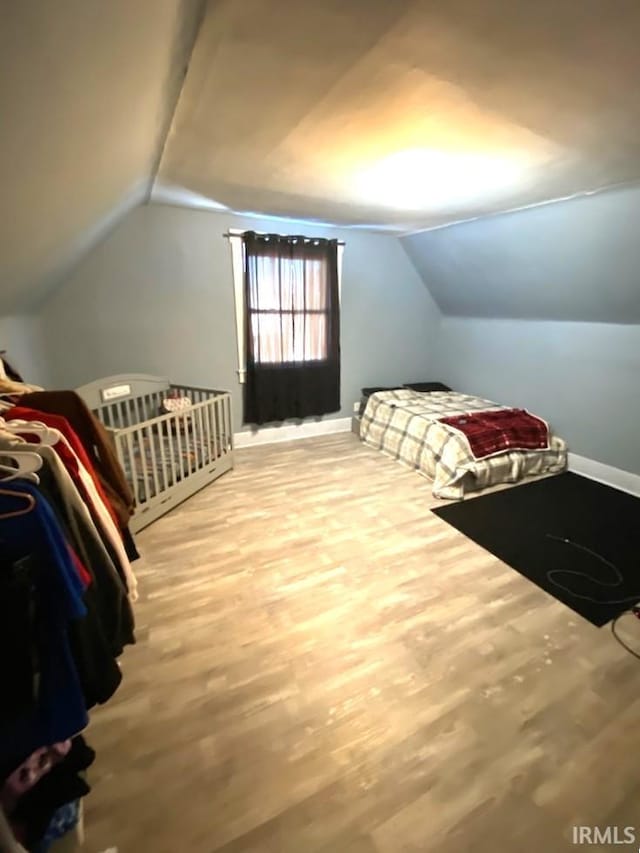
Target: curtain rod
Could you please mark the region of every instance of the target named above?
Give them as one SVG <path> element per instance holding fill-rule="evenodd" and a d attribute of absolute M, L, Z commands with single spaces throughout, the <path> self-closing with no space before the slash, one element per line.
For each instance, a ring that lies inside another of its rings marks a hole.
<path fill-rule="evenodd" d="M 241 237 L 244 232 L 224 232 L 222 236 L 228 239 L 232 237 Z M 305 237 L 304 239 L 312 243 L 315 240 L 323 240 L 329 238 L 313 237 Z M 336 240 L 337 246 L 345 246 L 345 241 Z M 275 235 L 280 237 L 303 236 L 301 235 L 283 235 L 279 234 Z M 270 233 L 268 232 L 253 232 L 261 236 Z"/>

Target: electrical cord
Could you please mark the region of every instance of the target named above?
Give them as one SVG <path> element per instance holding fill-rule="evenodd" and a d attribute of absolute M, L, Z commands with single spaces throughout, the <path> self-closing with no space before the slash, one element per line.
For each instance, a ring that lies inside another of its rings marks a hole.
<path fill-rule="evenodd" d="M 611 621 L 611 632 L 616 642 L 635 658 L 640 660 L 640 653 L 626 644 L 618 634 L 616 628 L 618 621 L 625 615 L 631 614 L 640 620 L 640 593 L 627 597 L 615 600 L 602 601 L 589 596 L 578 593 L 553 578 L 558 574 L 571 575 L 586 578 L 592 582 L 604 587 L 615 588 L 624 584 L 624 578 L 618 567 L 598 553 L 587 547 L 566 538 L 550 534 L 545 534 L 547 538 L 566 544 L 591 555 L 610 568 L 614 574 L 616 579 L 613 583 L 593 577 L 587 573 L 572 570 L 556 569 L 547 572 L 547 579 L 554 585 L 575 598 L 601 605 L 611 605 L 632 603 L 633 605 L 630 609 L 619 614 Z"/>
<path fill-rule="evenodd" d="M 550 534 L 544 534 L 548 538 L 569 545 L 593 556 L 612 570 L 617 578 L 614 582 L 603 581 L 593 577 L 587 573 L 565 569 L 555 569 L 547 572 L 547 578 L 551 583 L 576 598 L 601 605 L 614 605 L 630 603 L 637 604 L 640 600 L 640 592 L 624 598 L 604 601 L 577 592 L 555 580 L 554 576 L 559 574 L 583 577 L 600 586 L 611 588 L 615 588 L 624 584 L 624 578 L 618 567 L 598 553 L 587 547 L 568 539 Z"/>
<path fill-rule="evenodd" d="M 616 630 L 617 623 L 624 615 L 633 614 L 636 618 L 640 618 L 640 614 L 636 609 L 620 614 L 611 621 L 611 631 L 612 635 L 617 642 L 629 653 L 639 660 L 640 660 L 640 652 L 636 651 L 625 643 L 620 637 Z"/>

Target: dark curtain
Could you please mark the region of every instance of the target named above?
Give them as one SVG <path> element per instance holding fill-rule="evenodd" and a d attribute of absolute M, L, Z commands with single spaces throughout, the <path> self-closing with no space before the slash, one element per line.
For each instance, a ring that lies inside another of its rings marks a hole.
<path fill-rule="evenodd" d="M 245 269 L 245 302 L 246 382 L 244 388 L 244 423 L 256 424 L 320 415 L 340 410 L 339 298 L 337 260 L 337 241 L 246 232 L 243 236 Z"/>

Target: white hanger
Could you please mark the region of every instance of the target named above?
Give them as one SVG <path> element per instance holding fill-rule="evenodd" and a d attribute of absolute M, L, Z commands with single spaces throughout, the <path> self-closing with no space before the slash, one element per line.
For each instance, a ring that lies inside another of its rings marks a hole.
<path fill-rule="evenodd" d="M 53 430 L 43 423 L 38 421 L 30 421 L 19 419 L 7 421 L 0 416 L 0 428 L 13 434 L 28 434 L 37 436 L 40 439 L 38 443 L 43 446 L 53 446 L 59 441 L 59 435 Z"/>
<path fill-rule="evenodd" d="M 8 450 L 0 449 L 0 459 L 8 459 L 16 463 L 16 465 L 7 465 L 0 462 L 0 475 L 5 473 L 9 475 L 0 477 L 0 482 L 7 482 L 17 478 L 25 479 L 36 484 L 40 482 L 36 472 L 42 467 L 43 461 L 42 457 L 37 453 L 29 451 Z"/>

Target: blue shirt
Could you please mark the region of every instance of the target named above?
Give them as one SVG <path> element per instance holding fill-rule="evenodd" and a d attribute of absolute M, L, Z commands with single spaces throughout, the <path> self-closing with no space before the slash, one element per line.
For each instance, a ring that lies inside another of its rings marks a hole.
<path fill-rule="evenodd" d="M 38 747 L 55 743 L 71 737 L 86 727 L 88 720 L 85 702 L 69 642 L 68 627 L 71 620 L 84 618 L 86 611 L 83 601 L 83 586 L 71 559 L 69 547 L 50 505 L 34 485 L 22 479 L 0 484 L 0 488 L 34 497 L 37 504 L 27 512 L 10 518 L 2 518 L 3 514 L 27 508 L 27 502 L 24 498 L 0 494 L 0 546 L 4 563 L 27 563 L 34 585 L 34 638 L 39 666 L 39 674 L 35 701 L 30 709 L 14 719 L 4 720 L 0 724 L 0 756 L 3 765 L 14 760 L 16 767 Z M 11 684 L 2 680 L 2 692 L 11 691 Z M 11 653 L 11 649 L 2 648 L 0 658 Z M 21 643 L 19 635 L 14 641 Z"/>

